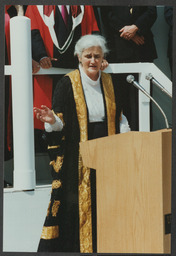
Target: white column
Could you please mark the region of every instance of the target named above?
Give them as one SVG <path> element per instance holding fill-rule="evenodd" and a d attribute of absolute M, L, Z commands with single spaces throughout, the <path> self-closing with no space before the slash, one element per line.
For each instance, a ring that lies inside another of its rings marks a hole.
<path fill-rule="evenodd" d="M 13 125 L 13 133 L 14 155 L 14 188 L 18 190 L 30 190 L 35 188 L 35 172 L 34 149 L 34 140 L 33 117 L 33 96 L 32 73 L 31 34 L 30 19 L 26 17 L 22 16 L 18 16 L 10 20 L 11 53 L 12 79 L 12 91 Z"/>

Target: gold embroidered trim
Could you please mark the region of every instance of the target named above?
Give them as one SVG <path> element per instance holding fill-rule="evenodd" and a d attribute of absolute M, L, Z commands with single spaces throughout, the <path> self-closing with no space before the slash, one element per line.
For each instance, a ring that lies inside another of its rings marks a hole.
<path fill-rule="evenodd" d="M 59 180 L 53 180 L 52 185 L 52 189 L 57 189 L 61 187 L 62 185 L 61 181 Z"/>
<path fill-rule="evenodd" d="M 55 199 L 52 207 L 52 216 L 55 217 L 57 216 L 55 215 L 57 215 L 60 204 L 60 201 L 56 200 Z"/>
<path fill-rule="evenodd" d="M 48 146 L 48 149 L 51 149 L 60 148 L 60 145 L 57 145 L 53 146 Z"/>
<path fill-rule="evenodd" d="M 92 227 L 91 204 L 91 198 L 90 175 L 90 169 L 83 166 L 82 159 L 79 152 L 79 164 L 78 168 L 79 174 L 79 209 L 80 231 L 80 252 L 83 253 L 91 253 L 93 252 L 92 241 Z M 76 107 L 80 131 L 80 141 L 86 141 L 88 138 L 87 123 L 87 109 L 84 96 L 81 82 L 80 75 L 78 70 L 76 70 L 68 74 L 71 80 Z"/>
<path fill-rule="evenodd" d="M 91 204 L 91 193 L 90 174 L 90 168 L 84 167 L 80 153 L 79 156 L 79 205 L 80 233 L 80 251 L 83 253 L 93 253 L 92 236 L 92 223 Z"/>
<path fill-rule="evenodd" d="M 102 72 L 101 79 L 102 77 L 102 83 L 105 96 L 106 107 L 107 109 L 107 113 L 108 131 L 108 135 L 112 135 L 115 134 L 115 125 L 116 107 L 115 98 L 113 86 L 112 79 L 110 75 Z"/>
<path fill-rule="evenodd" d="M 80 133 L 80 141 L 83 142 L 87 140 L 88 139 L 87 124 L 87 109 L 86 105 L 83 91 L 81 81 L 79 70 L 76 70 L 72 72 L 68 74 L 66 74 L 70 77 L 72 85 L 74 96 L 75 101 L 76 105 L 76 109 L 79 123 Z"/>
<path fill-rule="evenodd" d="M 60 118 L 63 123 L 64 126 L 65 123 L 64 122 L 63 113 L 57 113 L 56 115 Z"/>
<path fill-rule="evenodd" d="M 51 201 L 50 201 L 48 206 L 47 213 L 47 218 L 49 215 L 50 211 Z"/>
<path fill-rule="evenodd" d="M 52 110 L 53 114 L 57 115 L 61 120 L 64 126 L 65 123 L 64 122 L 63 113 L 55 113 L 54 110 Z"/>
<path fill-rule="evenodd" d="M 56 162 L 55 160 L 54 160 L 50 162 L 50 165 L 52 165 L 54 169 L 57 173 L 59 172 L 62 166 L 63 162 L 63 160 L 64 156 L 57 156 Z"/>
<path fill-rule="evenodd" d="M 42 239 L 48 240 L 50 239 L 54 239 L 58 237 L 59 237 L 59 226 L 47 226 L 49 227 L 44 226 L 42 230 L 41 240 Z"/>

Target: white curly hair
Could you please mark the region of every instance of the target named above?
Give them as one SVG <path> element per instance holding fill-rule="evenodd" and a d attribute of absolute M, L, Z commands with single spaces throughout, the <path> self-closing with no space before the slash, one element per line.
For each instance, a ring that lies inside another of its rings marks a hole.
<path fill-rule="evenodd" d="M 86 35 L 81 37 L 77 42 L 75 46 L 75 50 L 74 53 L 75 57 L 77 54 L 80 58 L 82 56 L 82 52 L 87 49 L 95 46 L 99 46 L 100 47 L 102 51 L 104 56 L 109 52 L 108 47 L 107 49 L 107 44 L 106 40 L 103 36 L 99 35 L 95 35 L 90 34 L 92 35 Z"/>

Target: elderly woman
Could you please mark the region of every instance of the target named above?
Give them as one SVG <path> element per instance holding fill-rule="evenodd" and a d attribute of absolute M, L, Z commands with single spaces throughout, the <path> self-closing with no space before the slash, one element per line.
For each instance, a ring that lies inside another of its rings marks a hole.
<path fill-rule="evenodd" d="M 52 161 L 50 163 L 53 168 L 52 173 L 53 177 L 51 198 L 47 213 L 47 215 L 43 229 L 39 246 L 39 251 L 49 251 L 72 252 L 90 253 L 96 250 L 96 219 L 95 194 L 96 190 L 95 185 L 95 172 L 83 166 L 78 143 L 91 139 L 114 134 L 120 132 L 120 127 L 129 130 L 128 124 L 123 115 L 121 118 L 122 105 L 119 97 L 115 97 L 112 82 L 110 75 L 100 71 L 105 54 L 108 52 L 105 40 L 102 36 L 96 35 L 85 35 L 76 43 L 75 52 L 79 60 L 79 68 L 64 76 L 57 84 L 54 95 L 52 110 L 42 105 L 41 109 L 35 108 L 34 110 L 38 119 L 45 122 L 46 137 L 49 145 L 48 149 Z"/>

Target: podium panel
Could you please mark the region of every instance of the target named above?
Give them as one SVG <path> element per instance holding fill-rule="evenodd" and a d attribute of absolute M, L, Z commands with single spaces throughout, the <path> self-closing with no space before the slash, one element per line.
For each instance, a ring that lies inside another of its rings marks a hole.
<path fill-rule="evenodd" d="M 170 253 L 170 246 L 171 240 L 168 220 L 171 213 L 171 130 L 162 130 L 155 132 L 131 132 L 119 134 L 80 143 L 80 149 L 83 160 L 83 164 L 88 167 L 96 169 L 97 212 L 97 253 Z"/>

